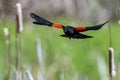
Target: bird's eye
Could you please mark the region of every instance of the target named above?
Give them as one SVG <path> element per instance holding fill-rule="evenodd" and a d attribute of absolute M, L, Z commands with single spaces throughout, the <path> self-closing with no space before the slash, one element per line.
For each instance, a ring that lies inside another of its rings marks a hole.
<path fill-rule="evenodd" d="M 69 28 L 65 28 L 65 32 L 69 31 Z"/>

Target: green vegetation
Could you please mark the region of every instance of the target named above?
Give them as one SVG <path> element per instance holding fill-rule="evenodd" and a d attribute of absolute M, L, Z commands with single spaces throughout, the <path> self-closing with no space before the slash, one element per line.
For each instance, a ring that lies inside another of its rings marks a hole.
<path fill-rule="evenodd" d="M 45 70 L 47 76 L 52 80 L 60 80 L 59 78 L 62 71 L 64 74 L 65 80 L 74 80 L 75 75 L 76 76 L 80 77 L 82 76 L 86 76 L 90 79 L 88 80 L 100 80 L 100 77 L 98 72 L 97 59 L 100 55 L 104 57 L 105 59 L 107 71 L 108 71 L 108 57 L 109 39 L 108 24 L 106 25 L 101 29 L 97 31 L 92 31 L 84 32 L 84 34 L 93 35 L 94 38 L 82 40 L 78 39 L 69 39 L 58 36 L 63 33 L 61 29 L 51 28 L 44 26 L 42 26 L 34 25 L 30 23 L 24 25 L 24 30 L 22 34 L 21 35 L 22 56 L 23 60 L 23 66 L 27 66 L 31 71 L 34 77 L 36 77 L 38 66 L 38 62 L 36 50 L 36 42 L 35 44 L 36 38 L 40 38 L 41 42 L 42 49 L 44 58 Z M 120 53 L 120 48 L 119 50 L 120 44 L 120 38 L 119 36 L 120 32 L 120 28 L 118 24 L 116 23 L 111 25 L 112 31 L 112 46 L 115 50 L 115 64 L 119 63 Z M 0 64 L 1 62 L 0 69 L 0 75 L 5 76 L 1 73 L 5 73 L 6 63 L 6 53 L 5 38 L 3 32 L 3 24 L 0 24 Z M 14 23 L 8 23 L 7 25 L 10 31 L 11 45 L 12 65 L 12 69 L 15 65 L 15 27 Z M 62 21 L 58 23 L 68 24 L 74 26 L 81 25 L 72 21 L 65 22 L 60 20 L 58 21 Z"/>

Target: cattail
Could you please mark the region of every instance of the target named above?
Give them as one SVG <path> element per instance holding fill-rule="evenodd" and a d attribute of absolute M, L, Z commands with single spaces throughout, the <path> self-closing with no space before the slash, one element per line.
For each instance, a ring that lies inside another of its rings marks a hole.
<path fill-rule="evenodd" d="M 22 67 L 21 69 L 22 65 L 21 67 L 22 64 L 22 60 L 21 49 L 21 37 L 20 33 L 23 31 L 23 27 L 22 16 L 22 8 L 20 3 L 17 3 L 16 6 L 16 35 L 15 33 L 16 37 L 15 35 L 16 41 L 16 48 L 15 46 L 16 50 L 16 80 L 22 80 L 23 78 L 22 69 L 21 71 Z"/>
<path fill-rule="evenodd" d="M 3 29 L 4 33 L 4 34 L 6 38 L 6 45 L 8 46 L 10 42 L 9 35 L 9 31 L 7 27 L 6 27 Z"/>
<path fill-rule="evenodd" d="M 21 58 L 21 53 L 20 55 L 21 51 L 21 40 L 20 42 L 21 38 L 21 37 L 19 33 L 23 31 L 23 27 L 22 16 L 22 10 L 21 5 L 22 4 L 18 3 L 16 5 L 16 68 L 18 68 L 18 65 L 20 61 L 19 59 Z"/>
<path fill-rule="evenodd" d="M 114 61 L 114 50 L 111 46 L 109 49 L 109 73 L 110 77 L 112 77 L 116 76 L 115 66 Z"/>
<path fill-rule="evenodd" d="M 4 30 L 4 34 L 7 38 L 9 36 L 9 32 L 7 27 L 5 27 Z"/>
<path fill-rule="evenodd" d="M 120 20 L 118 22 L 120 25 Z"/>
<path fill-rule="evenodd" d="M 17 27 L 16 30 L 18 33 L 23 31 L 23 26 L 22 13 L 22 8 L 20 3 L 17 3 L 16 6 L 17 10 L 16 14 L 16 18 L 17 24 L 16 23 Z"/>
<path fill-rule="evenodd" d="M 10 78 L 11 68 L 11 56 L 10 43 L 10 38 L 9 31 L 7 27 L 4 27 L 3 31 L 6 39 L 6 45 L 7 57 L 7 72 L 6 79 L 8 80 Z"/>

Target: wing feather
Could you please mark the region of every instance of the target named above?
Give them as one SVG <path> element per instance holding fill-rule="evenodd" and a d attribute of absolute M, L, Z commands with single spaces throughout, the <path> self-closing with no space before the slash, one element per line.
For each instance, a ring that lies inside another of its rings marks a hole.
<path fill-rule="evenodd" d="M 34 20 L 35 18 L 35 22 L 32 23 L 42 25 L 52 26 L 57 28 L 61 28 L 64 27 L 60 24 L 56 24 L 49 21 L 33 13 L 30 14 L 30 15 Z"/>
<path fill-rule="evenodd" d="M 82 32 L 90 30 L 97 30 L 101 28 L 107 23 L 110 21 L 106 21 L 105 23 L 93 26 L 87 26 L 89 27 L 81 26 L 74 29 L 77 31 Z"/>
<path fill-rule="evenodd" d="M 33 13 L 31 13 L 30 15 L 34 20 L 35 18 L 35 22 L 32 23 L 42 25 L 52 26 L 53 23 L 37 15 Z"/>

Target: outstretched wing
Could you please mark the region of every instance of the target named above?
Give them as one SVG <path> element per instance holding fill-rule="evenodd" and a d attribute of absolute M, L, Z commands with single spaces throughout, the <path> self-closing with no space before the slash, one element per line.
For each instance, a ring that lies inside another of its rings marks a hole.
<path fill-rule="evenodd" d="M 52 26 L 57 28 L 61 28 L 64 27 L 60 24 L 56 24 L 49 21 L 33 13 L 30 14 L 30 15 L 35 21 L 32 23 L 40 25 Z"/>
<path fill-rule="evenodd" d="M 37 24 L 44 25 L 51 26 L 53 23 L 37 15 L 33 13 L 30 14 L 30 15 L 34 20 L 35 18 L 35 22 L 32 23 Z"/>
<path fill-rule="evenodd" d="M 110 21 L 106 21 L 105 23 L 93 26 L 89 26 L 89 27 L 82 26 L 75 28 L 75 30 L 81 32 L 89 30 L 97 30 L 104 26 L 105 24 L 109 22 Z"/>

